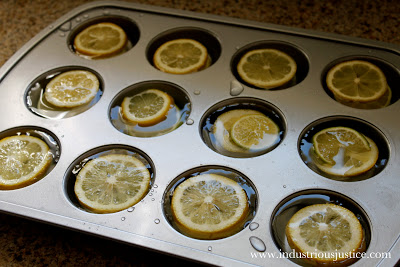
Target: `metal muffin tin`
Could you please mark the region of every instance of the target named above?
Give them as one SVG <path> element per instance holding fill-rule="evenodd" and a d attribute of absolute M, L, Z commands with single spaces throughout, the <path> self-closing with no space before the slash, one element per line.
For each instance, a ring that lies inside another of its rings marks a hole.
<path fill-rule="evenodd" d="M 400 256 L 399 225 L 400 204 L 399 158 L 400 146 L 400 101 L 394 101 L 389 107 L 373 110 L 361 110 L 345 106 L 332 99 L 324 85 L 324 76 L 329 66 L 345 59 L 358 58 L 369 60 L 379 65 L 385 72 L 395 100 L 399 98 L 400 70 L 400 47 L 391 44 L 229 18 L 128 3 L 104 1 L 87 4 L 70 12 L 45 29 L 18 51 L 0 70 L 0 109 L 4 115 L 0 123 L 1 137 L 29 130 L 42 132 L 56 145 L 57 155 L 51 170 L 44 178 L 29 186 L 20 189 L 0 191 L 0 207 L 2 211 L 182 257 L 210 264 L 236 266 L 248 265 L 277 266 L 295 265 L 298 261 L 279 257 L 279 252 L 287 250 L 283 230 L 287 219 L 282 213 L 293 213 L 299 199 L 308 203 L 331 201 L 342 204 L 356 212 L 363 224 L 368 245 L 367 252 L 391 252 L 391 258 L 359 259 L 354 266 L 372 265 L 393 266 Z M 175 182 L 189 174 L 210 169 L 232 170 L 244 176 L 253 188 L 253 212 L 245 229 L 232 236 L 217 240 L 197 240 L 179 233 L 170 222 L 166 206 Z M 126 149 L 139 154 L 148 161 L 152 174 L 152 188 L 143 200 L 130 209 L 110 214 L 93 214 L 80 208 L 71 191 L 74 179 L 70 177 L 74 167 L 80 160 L 110 149 Z M 354 181 L 342 181 L 323 176 L 306 165 L 301 155 L 301 141 L 306 133 L 321 124 L 332 125 L 344 122 L 353 126 L 376 139 L 383 148 L 382 168 L 371 176 Z M 220 154 L 208 146 L 202 131 L 208 115 L 220 107 L 240 103 L 251 103 L 255 100 L 278 112 L 284 131 L 282 140 L 274 149 L 264 154 L 247 158 L 236 158 Z M 158 136 L 146 138 L 127 135 L 113 127 L 111 111 L 123 90 L 139 83 L 169 83 L 190 103 L 190 109 L 184 117 L 184 123 L 171 132 Z M 31 111 L 27 102 L 28 95 L 34 83 L 49 74 L 73 68 L 90 69 L 101 79 L 101 93 L 87 110 L 64 116 L 46 118 Z M 288 53 L 297 61 L 298 69 L 295 82 L 274 90 L 263 90 L 254 88 L 240 80 L 234 68 L 239 56 L 249 49 L 258 47 L 275 47 Z M 161 72 L 152 66 L 151 58 L 155 48 L 165 40 L 183 36 L 197 39 L 207 46 L 214 62 L 208 69 L 186 75 L 175 75 Z M 70 42 L 79 29 L 97 21 L 113 21 L 124 27 L 131 41 L 131 49 L 120 55 L 102 60 L 90 60 L 75 54 Z M 275 252 L 275 258 L 252 257 L 250 253 Z"/>

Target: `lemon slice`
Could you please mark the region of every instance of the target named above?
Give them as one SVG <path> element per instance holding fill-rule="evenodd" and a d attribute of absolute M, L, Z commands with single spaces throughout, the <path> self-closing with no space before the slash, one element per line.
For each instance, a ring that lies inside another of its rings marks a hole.
<path fill-rule="evenodd" d="M 110 213 L 119 211 L 128 208 L 141 200 L 147 194 L 150 184 L 150 173 L 144 164 L 138 159 L 130 155 L 116 154 L 108 154 L 110 155 L 101 156 L 90 161 L 79 171 L 74 188 L 76 196 L 81 204 L 88 209 L 97 213 Z"/>
<path fill-rule="evenodd" d="M 249 150 L 241 147 L 234 143 L 231 137 L 231 131 L 233 126 L 238 119 L 243 116 L 248 115 L 260 115 L 264 114 L 256 110 L 246 109 L 235 109 L 223 113 L 223 114 L 219 115 L 213 125 L 212 130 L 215 140 L 215 148 L 220 151 L 224 151 L 225 150 L 229 152 L 240 153 L 245 153 Z"/>
<path fill-rule="evenodd" d="M 328 89 L 332 91 L 334 95 L 336 95 L 342 99 L 348 101 L 367 102 L 376 100 L 383 96 L 387 90 L 387 82 L 384 73 L 375 65 L 366 61 L 354 60 L 340 63 L 329 70 L 326 79 Z"/>
<path fill-rule="evenodd" d="M 243 227 L 244 221 L 248 214 L 248 203 L 246 194 L 242 187 L 236 182 L 223 176 L 215 174 L 202 174 L 188 179 L 178 185 L 173 194 L 171 204 L 172 211 L 175 221 L 182 232 L 194 238 L 203 239 L 217 239 L 229 236 L 239 231 Z"/>
<path fill-rule="evenodd" d="M 75 70 L 62 73 L 53 78 L 47 85 L 45 89 L 44 96 L 47 101 L 56 107 L 71 108 L 87 104 L 91 102 L 96 95 L 99 89 L 99 81 L 97 77 L 92 73 L 88 71 L 82 70 Z"/>
<path fill-rule="evenodd" d="M 338 96 L 334 95 L 335 100 L 342 104 L 355 108 L 362 109 L 377 109 L 381 108 L 386 107 L 390 104 L 392 96 L 392 91 L 389 86 L 388 86 L 386 91 L 381 97 L 376 100 L 371 101 L 367 102 L 359 102 L 349 101 L 342 99 Z"/>
<path fill-rule="evenodd" d="M 244 81 L 252 85 L 262 88 L 269 89 L 283 85 L 292 80 L 295 75 L 297 69 L 296 62 L 290 56 L 285 53 L 275 49 L 258 49 L 247 52 L 240 60 L 237 66 L 238 73 Z"/>
<path fill-rule="evenodd" d="M 313 136 L 312 141 L 314 150 L 317 156 L 323 160 L 326 163 L 333 165 L 336 165 L 335 157 L 340 153 L 344 155 L 344 157 L 350 156 L 351 154 L 358 153 L 363 153 L 371 150 L 370 145 L 364 135 L 360 133 L 353 129 L 346 127 L 330 127 L 332 128 L 327 128 L 320 131 Z"/>
<path fill-rule="evenodd" d="M 86 28 L 77 35 L 74 40 L 74 46 L 77 52 L 86 55 L 94 57 L 106 57 L 111 56 L 117 54 L 122 51 L 127 43 L 127 36 L 123 29 L 119 26 L 113 23 L 107 22 L 104 22 L 93 25 Z"/>
<path fill-rule="evenodd" d="M 232 139 L 237 145 L 241 147 L 249 150 L 256 151 L 264 150 L 270 147 L 275 144 L 279 137 L 279 128 L 274 121 L 269 118 L 263 114 L 258 115 L 247 115 L 243 116 L 236 121 L 232 127 L 231 134 Z"/>
<path fill-rule="evenodd" d="M 286 227 L 286 234 L 288 242 L 291 248 L 307 256 L 309 260 L 314 262 L 314 264 L 334 264 L 341 263 L 347 260 L 355 253 L 360 252 L 364 249 L 363 242 L 363 230 L 359 221 L 353 212 L 341 206 L 333 204 L 315 204 L 304 208 L 295 213 L 289 221 Z"/>
<path fill-rule="evenodd" d="M 167 114 L 174 102 L 173 98 L 166 93 L 160 90 L 156 89 L 149 89 L 131 97 L 125 97 L 121 105 L 121 111 L 123 118 L 133 123 L 136 123 L 140 126 L 151 126 L 156 124 L 166 119 Z"/>
<path fill-rule="evenodd" d="M 32 184 L 44 176 L 52 161 L 52 157 L 48 145 L 40 139 L 36 137 L 24 135 L 19 135 L 17 136 L 12 136 L 4 138 L 0 141 L 0 189 L 14 189 L 23 187 Z"/>
<path fill-rule="evenodd" d="M 339 153 L 334 157 L 335 163 L 334 165 L 329 164 L 319 161 L 318 157 L 317 157 L 312 154 L 315 165 L 321 170 L 327 173 L 332 175 L 343 176 L 353 176 L 361 174 L 369 170 L 374 166 L 378 159 L 379 153 L 378 147 L 373 140 L 365 136 L 368 142 L 370 147 L 370 151 L 364 151 L 360 152 L 351 150 L 344 153 Z"/>
<path fill-rule="evenodd" d="M 208 57 L 208 53 L 206 47 L 199 42 L 195 40 L 191 39 L 177 39 L 175 40 L 169 41 L 160 46 L 156 51 L 153 57 L 153 61 L 155 66 L 162 71 L 169 73 L 176 74 L 185 74 L 197 71 L 207 64 Z"/>

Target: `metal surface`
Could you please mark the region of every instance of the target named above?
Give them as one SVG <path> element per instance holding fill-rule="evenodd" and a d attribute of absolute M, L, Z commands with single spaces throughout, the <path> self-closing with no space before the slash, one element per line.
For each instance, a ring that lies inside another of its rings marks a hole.
<path fill-rule="evenodd" d="M 327 95 L 322 84 L 322 77 L 327 66 L 339 58 L 360 56 L 379 60 L 392 67 L 392 80 L 399 81 L 400 47 L 390 44 L 227 18 L 126 3 L 105 1 L 84 5 L 63 16 L 29 42 L 0 69 L 0 107 L 3 117 L 0 123 L 0 131 L 23 126 L 41 127 L 51 132 L 58 138 L 61 148 L 59 161 L 51 172 L 41 180 L 25 188 L 0 192 L 0 209 L 4 212 L 25 216 L 34 219 L 199 261 L 218 265 L 241 266 L 246 265 L 283 266 L 296 264 L 284 258 L 254 258 L 250 252 L 257 252 L 248 240 L 256 238 L 264 243 L 266 252 L 280 253 L 271 232 L 272 214 L 279 203 L 291 194 L 310 189 L 333 191 L 350 198 L 365 212 L 371 234 L 368 252 L 391 252 L 392 259 L 361 259 L 353 266 L 374 265 L 391 266 L 400 256 L 399 236 L 400 190 L 399 172 L 400 128 L 398 120 L 400 113 L 400 101 L 380 110 L 361 110 L 343 106 Z M 260 225 L 253 231 L 247 227 L 236 235 L 224 239 L 209 241 L 192 239 L 177 232 L 169 223 L 165 216 L 163 206 L 164 191 L 177 176 L 191 169 L 206 165 L 231 168 L 247 176 L 256 188 L 258 208 L 252 221 Z M 155 172 L 153 192 L 136 205 L 133 212 L 123 211 L 111 214 L 92 214 L 79 209 L 68 196 L 67 171 L 75 160 L 92 149 L 115 144 L 131 146 L 145 153 L 154 164 Z M 305 128 L 311 123 L 331 115 L 361 119 L 378 129 L 388 146 L 389 159 L 385 168 L 372 178 L 354 182 L 337 181 L 323 177 L 310 169 L 299 156 L 299 138 Z M 203 142 L 200 124 L 205 113 L 219 102 L 243 97 L 256 98 L 272 104 L 283 114 L 286 132 L 282 141 L 275 149 L 263 155 L 250 158 L 233 158 L 216 153 Z M 194 123 L 185 124 L 165 135 L 148 138 L 133 137 L 117 131 L 110 121 L 109 111 L 111 103 L 121 90 L 138 83 L 153 80 L 169 82 L 183 88 L 191 102 L 190 118 Z M 104 92 L 99 101 L 83 113 L 65 119 L 47 119 L 33 114 L 26 106 L 25 94 L 33 80 L 47 72 L 64 66 L 76 66 L 95 70 L 102 79 Z M 235 97 L 230 94 L 231 84 L 240 85 L 231 70 L 231 58 L 245 46 L 262 41 L 284 43 L 300 52 L 301 62 L 308 65 L 302 81 L 289 88 L 271 91 L 254 89 L 248 86 Z M 146 55 L 150 44 L 159 36 L 179 28 L 189 32 L 193 27 L 210 33 L 221 46 L 218 59 L 211 67 L 196 73 L 179 76 L 160 72 L 149 63 Z M 116 16 L 132 20 L 141 33 L 138 42 L 129 51 L 116 57 L 100 60 L 88 60 L 73 53 L 69 46 L 70 32 L 91 19 L 98 17 L 112 18 Z M 398 82 L 392 90 L 398 92 Z"/>

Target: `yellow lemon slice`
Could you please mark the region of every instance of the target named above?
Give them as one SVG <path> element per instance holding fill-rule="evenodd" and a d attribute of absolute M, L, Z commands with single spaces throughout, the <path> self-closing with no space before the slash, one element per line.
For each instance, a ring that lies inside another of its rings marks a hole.
<path fill-rule="evenodd" d="M 363 251 L 363 230 L 359 221 L 353 212 L 341 206 L 332 204 L 315 204 L 304 208 L 295 213 L 289 221 L 286 227 L 286 234 L 288 242 L 291 248 L 307 256 L 307 258 L 315 264 L 334 264 L 343 263 L 349 259 L 355 253 Z"/>
<path fill-rule="evenodd" d="M 215 146 L 217 150 L 225 150 L 229 152 L 240 153 L 244 153 L 248 152 L 248 149 L 239 146 L 232 140 L 231 135 L 231 131 L 233 126 L 237 120 L 246 115 L 262 115 L 264 114 L 256 110 L 246 109 L 235 109 L 223 113 L 223 114 L 219 115 L 213 125 L 212 130 L 215 140 Z"/>
<path fill-rule="evenodd" d="M 90 103 L 96 95 L 99 89 L 99 81 L 97 77 L 92 73 L 88 71 L 82 70 L 75 70 L 62 73 L 53 78 L 47 85 L 45 89 L 44 96 L 47 101 L 56 107 L 69 108 L 77 107 L 83 105 Z"/>
<path fill-rule="evenodd" d="M 117 54 L 123 50 L 127 42 L 127 38 L 126 34 L 123 29 L 119 26 L 113 23 L 107 22 L 104 22 L 93 25 L 86 28 L 77 35 L 74 40 L 74 46 L 77 52 L 86 55 L 94 57 L 106 57 L 111 56 Z"/>
<path fill-rule="evenodd" d="M 166 119 L 167 114 L 174 102 L 173 98 L 166 93 L 160 90 L 156 89 L 149 89 L 131 97 L 125 97 L 121 105 L 121 111 L 123 118 L 133 123 L 136 123 L 141 126 L 151 126 L 156 124 Z"/>
<path fill-rule="evenodd" d="M 313 147 L 316 154 L 319 157 L 325 162 L 332 165 L 336 164 L 335 159 L 339 152 L 344 154 L 353 153 L 361 153 L 366 152 L 371 150 L 370 146 L 367 140 L 364 135 L 353 129 L 346 127 L 331 127 L 322 130 L 315 134 L 312 138 Z"/>
<path fill-rule="evenodd" d="M 264 114 L 259 114 L 253 115 L 246 115 L 241 117 L 236 121 L 232 127 L 231 134 L 232 139 L 237 145 L 241 147 L 249 150 L 256 151 L 264 150 L 270 147 L 276 143 L 279 138 L 279 128 L 276 123 Z"/>
<path fill-rule="evenodd" d="M 206 47 L 199 42 L 195 40 L 191 39 L 177 39 L 175 40 L 169 41 L 160 46 L 156 51 L 153 57 L 153 61 L 155 66 L 162 71 L 169 73 L 176 74 L 185 74 L 197 71 L 207 64 L 208 57 L 208 53 Z"/>
<path fill-rule="evenodd" d="M 321 170 L 329 174 L 340 176 L 353 176 L 361 174 L 369 170 L 374 166 L 378 159 L 379 153 L 378 147 L 373 140 L 365 136 L 370 146 L 370 150 L 361 151 L 355 150 L 349 150 L 342 153 L 339 152 L 334 158 L 335 164 L 333 165 L 322 162 L 317 157 L 312 154 L 313 160 L 316 166 Z"/>
<path fill-rule="evenodd" d="M 89 161 L 78 173 L 74 189 L 76 195 L 80 203 L 89 210 L 98 213 L 111 213 L 123 210 L 130 207 L 140 201 L 147 194 L 150 184 L 150 173 L 144 164 L 138 159 L 130 155 L 116 154 L 111 154 L 102 156 Z"/>
<path fill-rule="evenodd" d="M 355 108 L 362 109 L 377 109 L 381 108 L 386 107 L 390 104 L 392 96 L 392 91 L 389 86 L 388 86 L 386 91 L 381 97 L 376 100 L 371 101 L 367 102 L 359 102 L 349 101 L 342 99 L 338 96 L 334 95 L 335 100 L 342 104 Z"/>
<path fill-rule="evenodd" d="M 290 56 L 285 53 L 275 49 L 258 49 L 247 52 L 240 60 L 237 66 L 238 73 L 243 80 L 248 83 L 257 87 L 269 89 L 283 85 L 292 80 L 295 75 L 297 68 L 296 62 Z"/>
<path fill-rule="evenodd" d="M 23 187 L 31 184 L 42 178 L 46 173 L 52 161 L 52 157 L 48 145 L 40 139 L 36 137 L 24 135 L 20 135 L 16 136 L 12 136 L 4 138 L 0 141 L 0 189 L 14 189 Z"/>
<path fill-rule="evenodd" d="M 386 78 L 383 72 L 375 65 L 369 62 L 360 60 L 353 60 L 340 63 L 329 70 L 326 79 L 328 89 L 332 91 L 333 94 L 344 100 L 356 102 L 367 102 L 376 100 L 384 95 L 388 88 Z"/>
<path fill-rule="evenodd" d="M 181 231 L 191 237 L 201 239 L 217 239 L 226 237 L 240 231 L 248 214 L 248 203 L 246 194 L 242 187 L 236 182 L 223 176 L 215 174 L 202 174 L 188 179 L 178 185 L 173 194 L 171 204 L 172 212 L 176 223 Z"/>

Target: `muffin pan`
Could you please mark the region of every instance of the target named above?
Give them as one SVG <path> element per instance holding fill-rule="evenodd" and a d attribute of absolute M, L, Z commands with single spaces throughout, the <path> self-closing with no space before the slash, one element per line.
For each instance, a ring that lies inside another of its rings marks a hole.
<path fill-rule="evenodd" d="M 0 191 L 1 211 L 10 213 L 197 261 L 217 265 L 238 266 L 249 265 L 270 266 L 305 265 L 302 261 L 281 257 L 279 253 L 288 250 L 283 231 L 288 216 L 304 205 L 329 202 L 340 204 L 355 212 L 364 227 L 368 253 L 390 253 L 390 258 L 366 258 L 358 260 L 353 266 L 373 265 L 392 266 L 400 257 L 398 213 L 400 215 L 400 169 L 398 154 L 400 150 L 400 106 L 398 85 L 400 81 L 400 47 L 390 44 L 228 18 L 127 3 L 106 1 L 90 3 L 77 8 L 59 19 L 31 40 L 0 69 L 0 108 L 4 115 L 0 123 L 0 137 L 16 134 L 34 134 L 52 145 L 54 161 L 46 176 L 32 185 L 20 189 Z M 171 192 L 183 180 L 195 173 L 225 173 L 237 180 L 248 194 L 251 210 L 243 230 L 229 237 L 217 240 L 198 240 L 181 234 L 174 226 L 169 207 Z M 109 214 L 95 214 L 82 209 L 73 192 L 75 174 L 85 160 L 114 151 L 135 155 L 143 161 L 151 172 L 151 189 L 141 201 L 127 210 Z M 304 148 L 314 130 L 340 124 L 351 125 L 375 140 L 380 152 L 378 163 L 371 172 L 354 179 L 339 179 L 328 177 L 309 164 Z M 220 110 L 251 106 L 271 116 L 281 129 L 280 140 L 275 146 L 264 153 L 243 157 L 221 153 L 213 146 L 208 128 Z M 361 110 L 345 106 L 335 101 L 327 90 L 324 80 L 329 66 L 348 59 L 363 59 L 374 63 L 384 70 L 393 93 L 392 103 L 388 107 L 372 110 Z M 118 108 L 124 96 L 153 86 L 170 93 L 181 110 L 176 126 L 160 134 L 132 134 L 119 116 Z M 292 56 L 297 64 L 298 70 L 295 79 L 284 86 L 271 90 L 256 89 L 242 81 L 234 69 L 241 55 L 252 48 L 277 48 Z M 101 89 L 93 101 L 84 108 L 70 111 L 44 111 L 38 103 L 50 76 L 72 69 L 90 70 L 100 79 Z M 193 38 L 207 46 L 212 61 L 211 66 L 196 73 L 177 75 L 160 72 L 152 64 L 152 54 L 162 42 L 181 37 Z M 72 45 L 74 36 L 85 27 L 103 21 L 113 22 L 121 26 L 128 34 L 129 44 L 123 53 L 110 58 L 93 60 L 76 54 Z"/>

